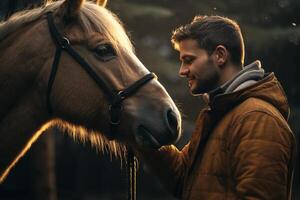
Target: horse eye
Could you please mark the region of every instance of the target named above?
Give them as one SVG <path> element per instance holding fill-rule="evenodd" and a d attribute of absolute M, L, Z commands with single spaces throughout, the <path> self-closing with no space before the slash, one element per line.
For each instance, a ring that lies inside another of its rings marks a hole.
<path fill-rule="evenodd" d="M 116 57 L 116 53 L 113 47 L 109 44 L 100 44 L 102 45 L 98 45 L 94 50 L 95 53 L 98 58 L 102 61 L 108 61 Z"/>

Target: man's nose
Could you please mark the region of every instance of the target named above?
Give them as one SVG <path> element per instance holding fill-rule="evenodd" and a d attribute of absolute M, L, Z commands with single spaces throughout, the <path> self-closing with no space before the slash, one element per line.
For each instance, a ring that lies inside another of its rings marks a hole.
<path fill-rule="evenodd" d="M 180 69 L 179 70 L 179 76 L 182 77 L 186 77 L 187 76 L 189 72 L 189 68 L 187 66 L 181 65 Z"/>

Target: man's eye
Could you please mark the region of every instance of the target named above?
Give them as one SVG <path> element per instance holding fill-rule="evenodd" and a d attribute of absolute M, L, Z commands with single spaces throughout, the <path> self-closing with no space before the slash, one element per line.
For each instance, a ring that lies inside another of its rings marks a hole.
<path fill-rule="evenodd" d="M 192 63 L 194 59 L 190 58 L 192 59 L 189 58 L 188 59 L 184 59 L 183 62 L 186 64 L 191 64 Z"/>
<path fill-rule="evenodd" d="M 98 58 L 102 61 L 108 61 L 116 57 L 116 53 L 113 47 L 109 44 L 100 44 L 102 45 L 98 45 L 94 50 L 95 55 L 96 53 L 97 58 Z"/>

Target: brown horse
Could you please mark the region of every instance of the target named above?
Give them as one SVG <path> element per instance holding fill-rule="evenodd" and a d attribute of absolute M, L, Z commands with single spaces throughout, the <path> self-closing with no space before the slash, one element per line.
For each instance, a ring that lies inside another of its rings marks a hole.
<path fill-rule="evenodd" d="M 42 7 L 18 13 L 0 24 L 0 140 L 0 183 L 4 180 L 10 170 L 44 131 L 53 126 L 58 126 L 67 130 L 76 139 L 83 141 L 88 141 L 99 150 L 107 148 L 117 156 L 122 155 L 122 144 L 133 141 L 139 145 L 155 148 L 174 142 L 179 138 L 181 130 L 181 119 L 177 108 L 172 100 L 161 84 L 153 77 L 135 55 L 131 43 L 118 19 L 103 6 L 81 0 L 66 0 L 64 1 L 52 2 Z M 110 124 L 112 112 L 110 108 L 112 104 L 108 97 L 107 90 L 116 92 L 132 86 L 138 85 L 130 95 L 124 95 L 127 91 L 118 96 L 118 105 L 117 120 Z M 49 15 L 51 15 L 53 25 L 60 35 L 64 43 L 59 47 L 61 40 L 56 38 L 49 25 Z M 72 49 L 85 64 L 77 60 L 68 49 Z M 98 79 L 105 83 L 107 91 L 98 85 Z M 93 74 L 87 72 L 83 65 L 87 65 Z M 116 140 L 108 140 L 106 136 L 109 136 Z M 52 73 L 56 65 L 57 73 Z M 56 54 L 60 47 L 60 56 Z M 112 130 L 112 125 L 119 125 Z M 141 79 L 143 83 L 135 82 Z"/>

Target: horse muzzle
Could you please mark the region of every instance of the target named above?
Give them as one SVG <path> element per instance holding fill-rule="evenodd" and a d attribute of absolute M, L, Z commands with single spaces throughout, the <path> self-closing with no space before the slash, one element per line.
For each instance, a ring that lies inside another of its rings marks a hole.
<path fill-rule="evenodd" d="M 162 120 L 162 123 L 155 124 L 149 125 L 144 124 L 140 124 L 137 129 L 138 130 L 135 136 L 136 142 L 140 145 L 145 147 L 152 148 L 156 149 L 162 147 L 160 146 L 168 145 L 174 143 L 179 139 L 181 132 L 181 121 L 180 114 L 176 114 L 179 112 L 176 112 L 171 109 L 167 109 L 164 113 Z M 162 124 L 164 125 L 159 125 Z"/>

